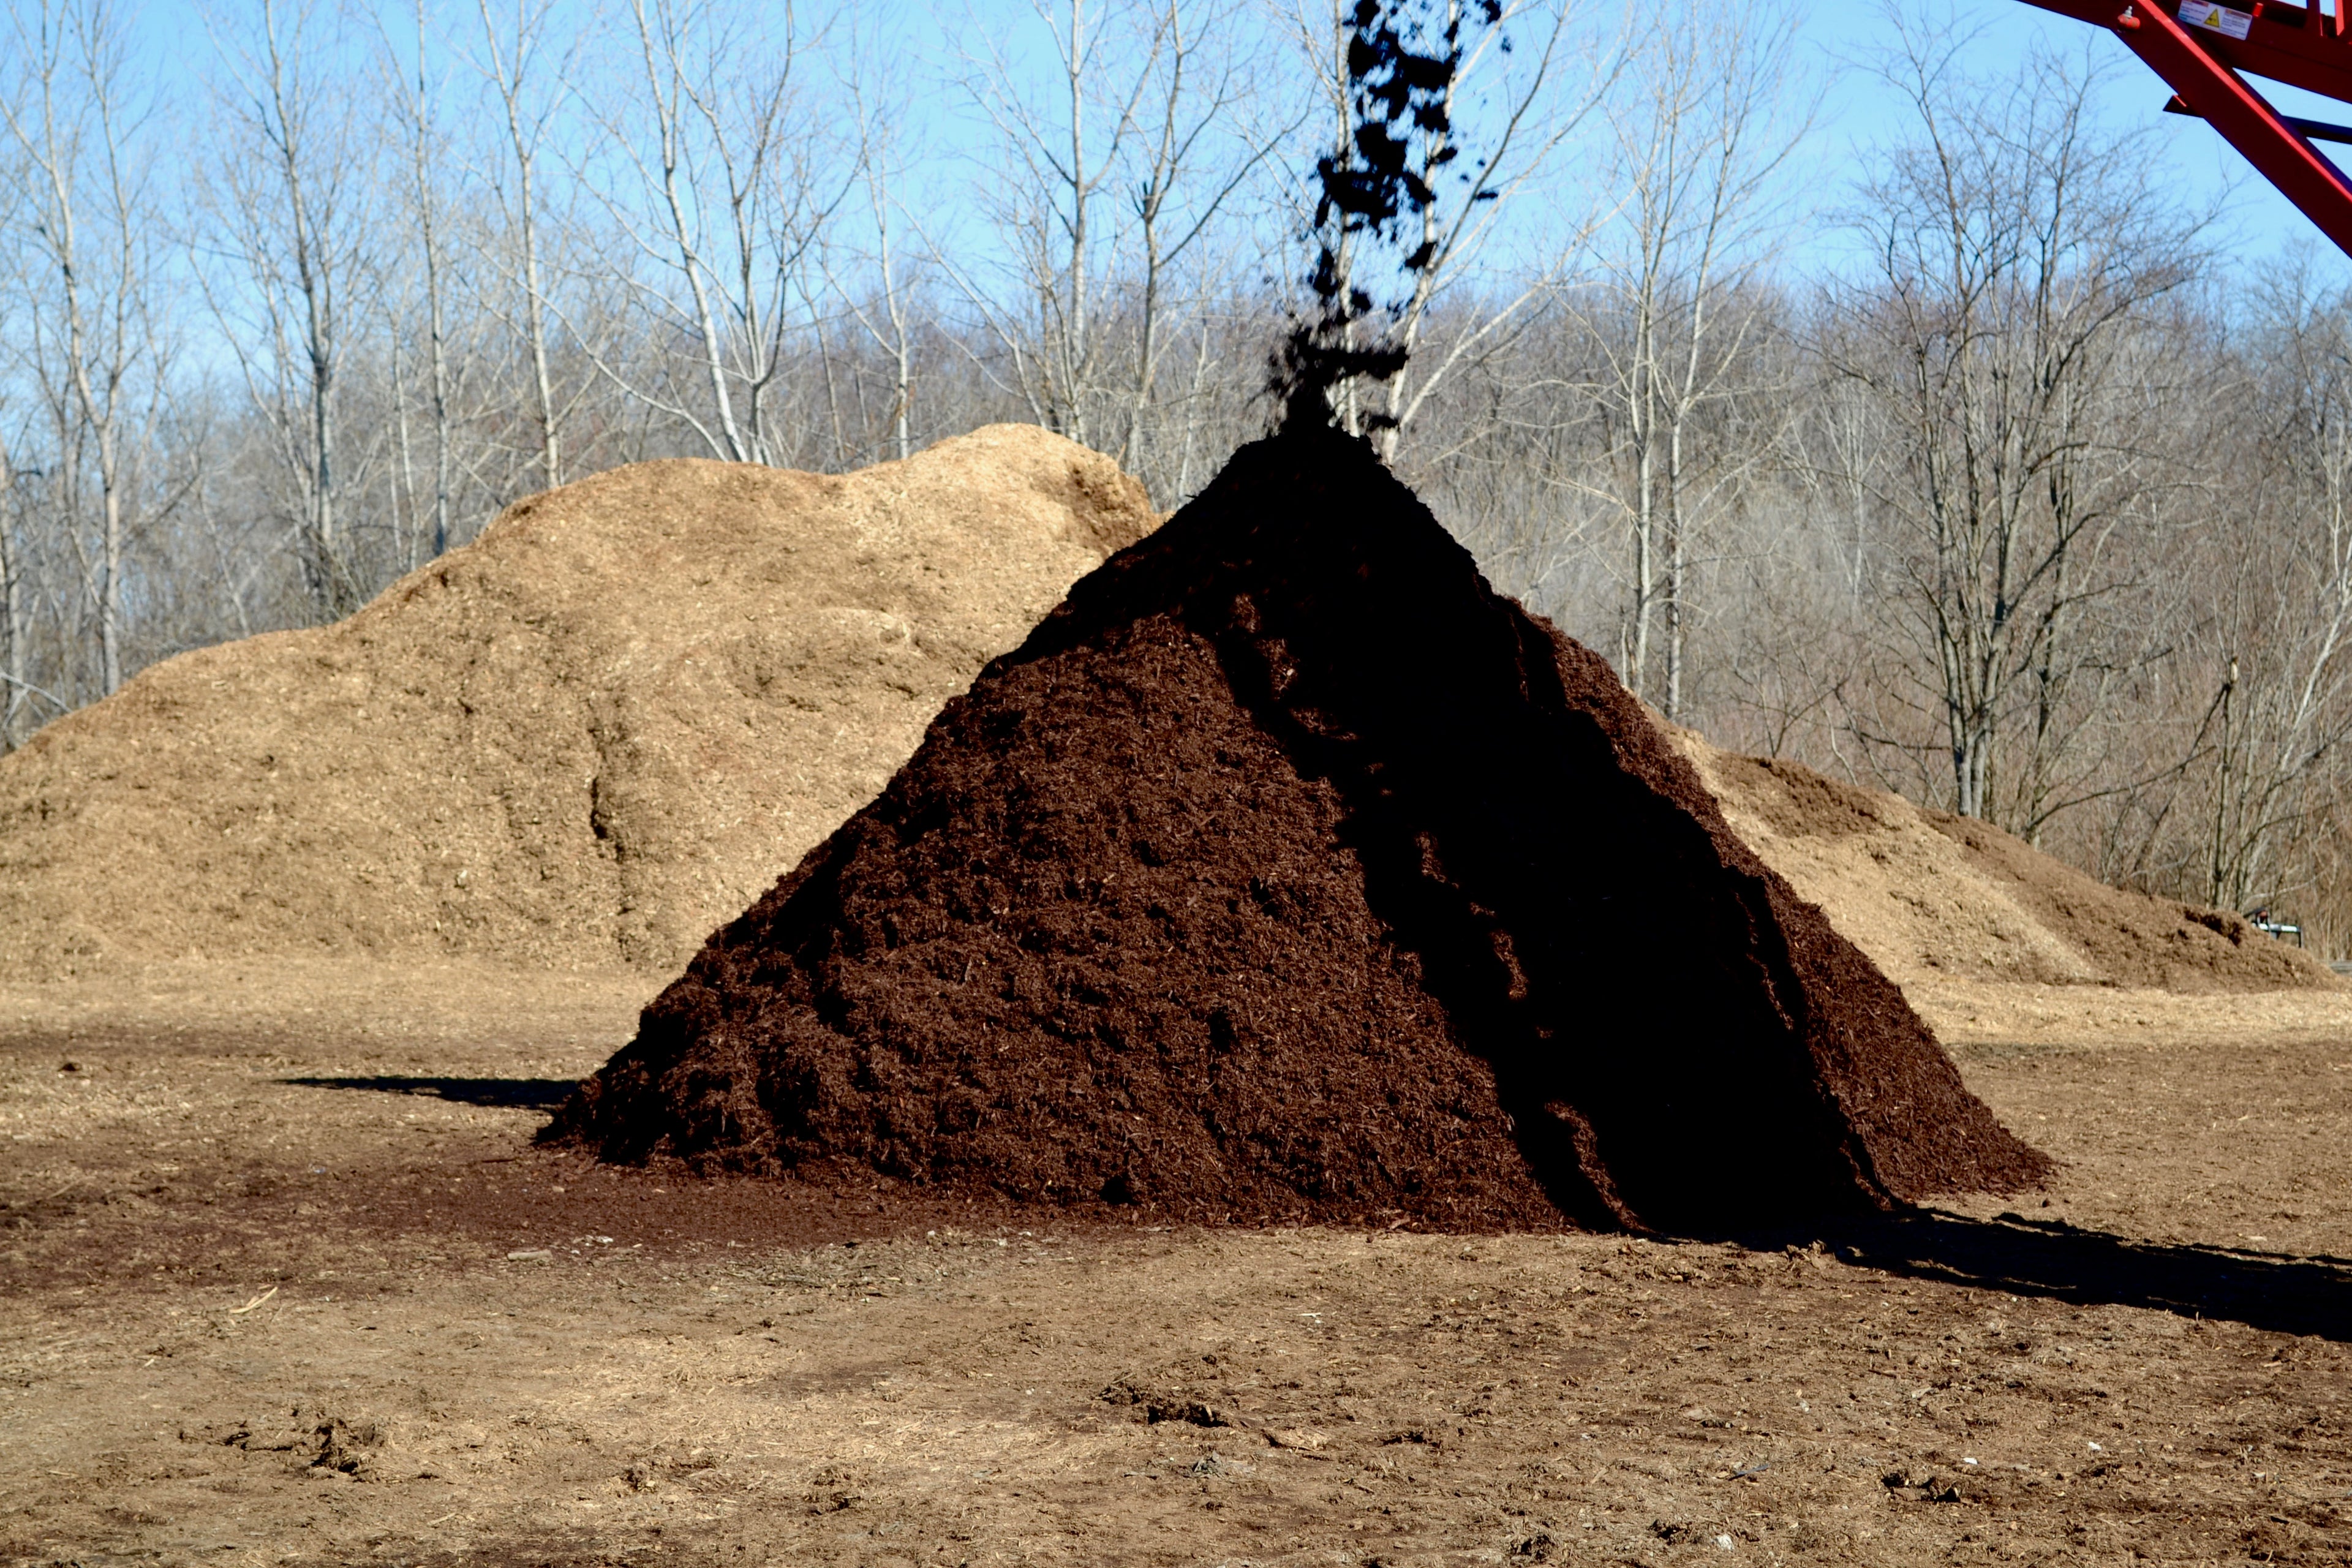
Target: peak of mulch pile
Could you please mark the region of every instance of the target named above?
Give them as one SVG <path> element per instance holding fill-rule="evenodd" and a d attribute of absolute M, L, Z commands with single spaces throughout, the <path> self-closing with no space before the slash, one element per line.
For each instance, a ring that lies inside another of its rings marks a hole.
<path fill-rule="evenodd" d="M 2050 1163 L 1996 1123 L 1890 982 L 1735 838 L 1689 765 L 1673 752 L 1601 660 L 1490 589 L 1465 553 L 1360 441 L 1295 432 L 1243 449 L 1212 487 L 1156 534 L 1114 556 L 942 715 L 888 788 L 709 943 L 644 1016 L 640 1035 L 568 1102 L 546 1134 L 624 1162 L 667 1152 L 709 1169 L 829 1172 L 1054 1202 L 1139 1204 L 1179 1217 L 1409 1219 L 1463 1229 L 1615 1223 L 1688 1231 L 2035 1182 Z"/>

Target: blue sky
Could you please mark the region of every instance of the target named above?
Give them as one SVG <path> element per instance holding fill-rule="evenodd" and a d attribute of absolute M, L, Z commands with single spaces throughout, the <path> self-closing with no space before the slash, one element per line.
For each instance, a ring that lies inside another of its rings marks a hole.
<path fill-rule="evenodd" d="M 1949 16 L 1953 27 L 1973 37 L 1969 68 L 1982 75 L 2013 72 L 2035 48 L 2060 51 L 2099 66 L 2105 79 L 2097 112 L 2108 129 L 2134 129 L 2144 136 L 2151 178 L 2171 182 L 2193 205 L 2227 203 L 2216 251 L 2257 270 L 2300 248 L 2352 285 L 2352 267 L 2318 238 L 2311 226 L 2202 121 L 2159 112 L 2169 90 L 2110 34 L 2013 0 L 1896 0 L 1915 15 Z M 1852 242 L 1833 218 L 1874 146 L 1903 139 L 1909 132 L 1908 106 L 1862 64 L 1892 44 L 1892 27 L 1879 0 L 1816 0 L 1809 8 L 1790 10 L 1809 80 L 1801 91 L 1817 96 L 1813 128 L 1792 164 L 1792 216 L 1786 258 L 1801 273 L 1837 267 Z M 1036 25 L 1031 0 L 801 0 L 803 19 L 824 14 L 880 22 L 883 30 L 933 42 L 973 24 L 1019 52 Z M 201 72 L 210 52 L 200 0 L 147 0 L 140 28 L 166 73 L 185 81 L 189 67 Z M 2352 107 L 2263 82 L 2281 109 L 2321 119 L 2352 121 Z M 927 115 L 926 151 L 935 155 L 980 127 L 968 114 Z M 471 0 L 431 0 L 432 8 L 460 26 L 472 12 Z M 231 16 L 259 0 L 209 0 L 215 15 Z M 583 18 L 597 10 L 597 0 L 575 0 Z M 412 0 L 379 0 L 395 16 Z M 1697 26 L 1707 14 L 1702 6 L 1686 13 Z M 939 105 L 939 97 L 918 94 L 917 104 Z"/>
<path fill-rule="evenodd" d="M 2014 0 L 1892 0 L 1913 16 L 1948 16 L 1955 31 L 1972 39 L 1965 63 L 1971 74 L 1998 77 L 2018 72 L 2035 50 L 2055 52 L 2092 66 L 2102 78 L 2096 113 L 2104 128 L 2142 137 L 2151 179 L 2171 184 L 2187 205 L 2200 209 L 2220 205 L 2224 218 L 2212 237 L 2216 252 L 2259 271 L 2295 251 L 2308 251 L 2318 267 L 2315 280 L 2352 285 L 2352 265 L 2319 238 L 2315 228 L 2203 121 L 2160 112 L 2171 90 L 2107 32 Z M 1801 0 L 1788 10 L 1802 44 L 1798 53 L 1809 79 L 1800 92 L 1816 95 L 1813 127 L 1791 164 L 1792 213 L 1808 213 L 1790 226 L 1785 257 L 1801 273 L 1836 268 L 1850 253 L 1851 237 L 1836 222 L 1874 147 L 1898 142 L 1912 134 L 1910 106 L 1867 68 L 1867 62 L 1892 46 L 1895 32 L 1880 0 Z M 2268 82 L 2257 84 L 2284 112 L 2352 123 L 2352 107 Z M 1016 39 L 1034 24 L 1030 0 L 969 0 L 969 13 L 984 24 L 1001 16 L 1003 38 Z M 963 0 L 934 0 L 949 15 L 965 10 Z M 1692 25 L 1703 25 L 1706 7 L 1685 8 Z M 951 135 L 955 116 L 941 116 L 941 129 Z M 2352 149 L 2323 149 L 2351 160 Z"/>
<path fill-rule="evenodd" d="M 2105 76 L 2098 109 L 2104 125 L 2144 133 L 2150 178 L 2172 182 L 2192 205 L 2226 203 L 2216 250 L 2256 270 L 2301 247 L 2344 282 L 2352 283 L 2352 266 L 2321 240 L 2310 224 L 2203 121 L 2160 112 L 2171 91 L 2110 33 L 2012 0 L 1932 0 L 1922 10 L 1948 10 L 1972 37 L 1971 66 L 1990 74 L 2015 71 L 2036 47 L 2090 60 Z M 1807 184 L 1823 191 L 1850 178 L 1870 144 L 1898 140 L 1906 132 L 1906 107 L 1885 85 L 1840 60 L 1865 59 L 1893 42 L 1887 19 L 1873 0 L 1833 0 L 1813 11 L 1803 27 L 1813 59 L 1829 79 L 1818 128 L 1804 158 L 1816 177 Z M 2254 83 L 2284 112 L 2337 122 L 2352 121 L 2352 107 L 2273 83 Z M 1834 264 L 1839 237 L 1817 227 L 1811 244 L 1798 246 L 1791 259 Z M 2352 157 L 2352 149 L 2323 148 L 2336 158 Z"/>

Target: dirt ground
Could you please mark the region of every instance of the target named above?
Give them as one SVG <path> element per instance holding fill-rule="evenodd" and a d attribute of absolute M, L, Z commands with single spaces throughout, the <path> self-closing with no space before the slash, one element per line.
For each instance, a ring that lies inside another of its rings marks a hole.
<path fill-rule="evenodd" d="M 457 964 L 392 974 L 184 970 L 0 997 L 0 1563 L 1320 1563 L 1792 1562 L 2352 1563 L 2352 993 L 2185 998 L 2089 988 L 1950 985 L 1921 998 L 1978 1094 L 2066 1167 L 2048 1194 L 1798 1234 L 1661 1242 L 1594 1235 L 1446 1236 L 1397 1229 L 1181 1229 L 912 1202 L 900 1194 L 685 1182 L 532 1152 L 527 1140 L 567 1086 L 625 1039 L 648 983 L 631 974 L 530 979 Z"/>

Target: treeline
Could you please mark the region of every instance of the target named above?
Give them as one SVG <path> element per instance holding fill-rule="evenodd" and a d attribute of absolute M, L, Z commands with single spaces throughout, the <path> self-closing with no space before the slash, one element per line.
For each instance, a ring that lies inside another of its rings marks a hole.
<path fill-rule="evenodd" d="M 1269 359 L 1301 294 L 1315 159 L 1349 132 L 1330 0 L 1060 0 L 1038 11 L 827 15 L 671 0 L 478 0 L 355 9 L 258 0 L 173 38 L 108 0 L 0 0 L 0 751 L 182 648 L 344 615 L 527 493 L 613 464 L 665 455 L 846 469 L 995 419 L 1035 420 L 1114 455 L 1174 506 L 1270 419 Z M 1343 253 L 1415 352 L 1398 381 L 1349 388 L 1342 404 L 1507 587 L 1612 658 L 1631 686 L 1678 722 L 2000 824 L 2111 881 L 2301 921 L 2333 952 L 2352 941 L 2352 871 L 2343 843 L 2352 671 L 2352 304 L 2335 260 L 2217 276 L 2205 217 L 2177 204 L 2136 134 L 2105 129 L 2080 62 L 2042 59 L 2010 79 L 1979 77 L 1934 21 L 1896 16 L 1883 79 L 1912 112 L 1833 192 L 1805 188 L 1814 80 L 1785 32 L 1731 15 L 1697 29 L 1519 0 L 1462 79 L 1459 157 L 1426 168 L 1440 196 L 1416 273 Z M 1799 229 L 1843 236 L 1839 266 L 1782 260 Z"/>

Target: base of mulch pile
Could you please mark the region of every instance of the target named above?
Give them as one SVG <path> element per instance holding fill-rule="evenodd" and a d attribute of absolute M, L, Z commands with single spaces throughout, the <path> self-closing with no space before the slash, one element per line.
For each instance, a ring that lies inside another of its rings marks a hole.
<path fill-rule="evenodd" d="M 2051 1164 L 1997 1124 L 1891 983 L 1729 833 L 1711 798 L 1601 660 L 1487 586 L 1466 554 L 1361 442 L 1294 431 L 1243 449 L 1212 487 L 1154 535 L 1112 558 L 941 717 L 887 790 L 709 944 L 645 1015 L 639 1036 L 562 1109 L 546 1137 L 624 1162 L 662 1153 L 728 1172 L 862 1167 L 892 1180 L 1045 1201 L 1145 1205 L 1175 1216 L 1349 1218 L 1386 1212 L 1460 1229 L 1588 1223 L 1697 1230 L 2038 1182 Z"/>

